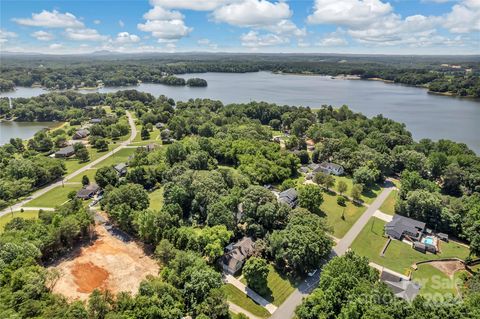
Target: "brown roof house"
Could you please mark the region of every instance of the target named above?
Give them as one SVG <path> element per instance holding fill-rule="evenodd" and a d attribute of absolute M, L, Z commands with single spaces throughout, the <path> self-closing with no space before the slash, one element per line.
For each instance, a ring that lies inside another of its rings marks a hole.
<path fill-rule="evenodd" d="M 254 252 L 255 244 L 251 237 L 244 237 L 236 243 L 232 243 L 226 247 L 226 253 L 221 257 L 220 262 L 224 272 L 233 275 L 239 271 L 243 266 L 245 262 Z"/>

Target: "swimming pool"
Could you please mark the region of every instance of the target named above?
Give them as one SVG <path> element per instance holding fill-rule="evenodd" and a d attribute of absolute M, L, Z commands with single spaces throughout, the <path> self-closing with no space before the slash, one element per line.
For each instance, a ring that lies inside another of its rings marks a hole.
<path fill-rule="evenodd" d="M 424 244 L 433 245 L 435 244 L 435 241 L 433 237 L 429 236 L 428 237 L 424 237 L 422 240 L 422 241 Z"/>

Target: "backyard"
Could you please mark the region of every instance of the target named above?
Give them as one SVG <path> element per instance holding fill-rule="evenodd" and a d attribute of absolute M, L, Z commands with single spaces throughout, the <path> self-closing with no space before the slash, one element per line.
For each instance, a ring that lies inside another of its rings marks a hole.
<path fill-rule="evenodd" d="M 452 296 L 456 296 L 458 294 L 457 289 L 462 281 L 460 278 L 462 271 L 455 272 L 453 276 L 449 276 L 440 270 L 433 266 L 428 264 L 421 264 L 418 268 L 412 275 L 413 280 L 421 285 L 420 294 L 425 297 L 434 297 L 439 294 Z"/>
<path fill-rule="evenodd" d="M 354 204 L 350 201 L 346 201 L 345 207 L 341 206 L 337 204 L 337 195 L 333 193 L 328 192 L 324 192 L 323 195 L 324 200 L 321 206 L 322 211 L 325 213 L 328 224 L 333 228 L 333 235 L 337 238 L 342 238 L 363 213 L 367 208 L 364 206 Z"/>
<path fill-rule="evenodd" d="M 135 153 L 136 149 L 137 148 L 123 148 L 111 156 L 106 159 L 95 165 L 95 168 L 99 168 L 101 167 L 115 165 L 119 163 L 127 162 L 129 157 Z"/>
<path fill-rule="evenodd" d="M 371 261 L 385 267 L 400 273 L 408 274 L 413 264 L 420 261 L 433 260 L 443 258 L 456 257 L 464 260 L 469 254 L 469 249 L 465 246 L 452 241 L 448 243 L 440 242 L 440 253 L 434 254 L 429 253 L 425 254 L 417 251 L 413 249 L 407 244 L 396 240 L 392 240 L 385 252 L 384 257 L 379 255 L 387 240 L 384 236 L 384 228 L 385 222 L 378 218 L 372 217 L 353 243 L 351 247 L 354 251 L 360 255 L 368 257 Z"/>

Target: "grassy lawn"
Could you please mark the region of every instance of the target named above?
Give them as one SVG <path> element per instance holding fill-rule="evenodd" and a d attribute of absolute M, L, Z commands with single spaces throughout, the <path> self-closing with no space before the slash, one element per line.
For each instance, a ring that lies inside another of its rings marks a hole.
<path fill-rule="evenodd" d="M 102 161 L 94 167 L 97 168 L 103 167 L 105 166 L 109 166 L 128 161 L 128 157 L 134 154 L 136 150 L 136 148 L 123 148 L 117 152 L 113 155 Z"/>
<path fill-rule="evenodd" d="M 56 187 L 39 197 L 27 203 L 24 207 L 50 207 L 55 208 L 53 207 L 60 206 L 68 200 L 68 194 L 73 191 L 78 191 L 82 187 L 81 184 L 75 185 L 68 185 L 68 184 L 64 187 L 60 186 Z"/>
<path fill-rule="evenodd" d="M 384 236 L 384 229 L 385 222 L 377 218 L 372 217 L 353 243 L 351 247 L 354 251 L 360 255 L 368 257 L 371 261 L 400 273 L 407 274 L 410 270 L 411 265 L 417 262 L 427 260 L 454 257 L 465 259 L 469 255 L 469 250 L 464 246 L 451 241 L 448 243 L 440 242 L 440 253 L 434 254 L 429 253 L 425 254 L 417 251 L 413 249 L 406 244 L 396 240 L 392 240 L 383 257 L 380 256 L 380 252 L 387 240 Z"/>
<path fill-rule="evenodd" d="M 149 194 L 150 205 L 149 208 L 155 210 L 160 210 L 163 206 L 163 187 L 158 189 L 157 189 Z"/>
<path fill-rule="evenodd" d="M 261 306 L 257 304 L 251 299 L 248 297 L 241 291 L 234 286 L 230 284 L 226 284 L 223 288 L 226 294 L 229 301 L 237 305 L 251 313 L 256 316 L 263 318 L 269 317 L 270 313 L 266 309 Z"/>
<path fill-rule="evenodd" d="M 379 186 L 377 184 L 374 188 L 370 189 L 365 189 L 362 194 L 362 201 L 368 204 L 372 203 L 381 191 L 383 189 Z M 334 188 L 337 192 L 338 190 L 338 182 L 340 181 L 344 181 L 347 185 L 347 190 L 345 194 L 349 195 L 353 186 L 353 179 L 349 177 L 343 176 L 339 176 L 331 175 L 335 178 L 336 182 Z"/>
<path fill-rule="evenodd" d="M 85 175 L 89 178 L 90 182 L 94 182 L 94 177 L 97 170 L 95 169 L 90 169 L 78 175 L 73 178 L 68 180 L 68 182 L 77 182 L 81 183 L 82 181 L 82 177 Z"/>
<path fill-rule="evenodd" d="M 139 142 L 146 142 L 146 144 L 151 143 L 156 141 L 159 142 L 160 130 L 155 128 L 150 132 L 150 138 L 147 140 L 142 140 L 141 135 L 141 131 L 142 127 L 141 125 L 137 125 L 137 134 L 135 138 L 132 143 L 136 144 Z"/>
<path fill-rule="evenodd" d="M 65 164 L 67 169 L 67 174 L 73 173 L 75 171 L 86 165 L 99 158 L 105 154 L 107 153 L 107 151 L 103 152 L 98 152 L 98 150 L 90 147 L 86 148 L 88 149 L 90 155 L 90 159 L 88 162 L 84 162 L 80 163 L 77 159 L 73 158 L 65 160 Z M 109 151 L 112 150 L 118 146 L 118 143 L 114 144 L 110 144 L 109 147 Z"/>
<path fill-rule="evenodd" d="M 268 296 L 262 295 L 266 300 L 272 303 L 277 306 L 281 305 L 295 289 L 295 287 L 297 284 L 293 279 L 278 272 L 273 266 L 274 265 L 269 265 L 269 273 L 267 279 L 268 283 L 268 287 L 271 293 Z M 247 285 L 246 279 L 242 276 L 241 282 Z"/>
<path fill-rule="evenodd" d="M 396 190 L 392 190 L 386 200 L 383 202 L 380 208 L 380 212 L 381 210 L 382 212 L 390 215 L 394 215 L 395 213 L 395 209 L 394 209 L 396 201 L 398 195 L 398 191 Z"/>
<path fill-rule="evenodd" d="M 337 195 L 332 195 L 332 193 L 323 192 L 324 201 L 321 206 L 322 211 L 326 214 L 326 218 L 329 224 L 333 229 L 333 235 L 338 238 L 342 238 L 348 231 L 351 227 L 358 219 L 367 208 L 364 206 L 360 206 L 356 205 L 349 201 L 346 201 L 346 205 L 347 206 L 343 207 L 337 204 Z M 344 213 L 344 217 L 342 220 L 342 213 Z"/>
<path fill-rule="evenodd" d="M 38 217 L 38 211 L 23 211 L 25 212 L 15 211 L 17 212 L 13 212 L 13 216 L 12 217 L 12 213 L 10 213 L 1 217 L 0 218 L 0 233 L 2 233 L 4 228 L 6 224 L 14 218 L 19 217 L 26 219 L 37 219 Z"/>
<path fill-rule="evenodd" d="M 420 294 L 426 297 L 435 297 L 436 294 L 455 296 L 457 295 L 457 281 L 461 282 L 458 276 L 454 276 L 451 278 L 441 271 L 431 265 L 425 264 L 419 265 L 417 270 L 413 272 L 413 276 L 412 277 L 414 281 L 418 282 L 421 286 Z"/>

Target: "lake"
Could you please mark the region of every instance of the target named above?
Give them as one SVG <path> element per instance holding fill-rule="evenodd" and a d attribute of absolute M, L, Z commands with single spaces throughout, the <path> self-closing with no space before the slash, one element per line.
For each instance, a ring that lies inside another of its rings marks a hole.
<path fill-rule="evenodd" d="M 61 123 L 55 122 L 22 122 L 2 121 L 0 124 L 0 145 L 2 145 L 9 142 L 10 138 L 14 137 L 18 137 L 22 139 L 28 139 L 32 137 L 37 132 L 45 128 L 50 128 L 58 126 Z"/>
<path fill-rule="evenodd" d="M 225 103 L 260 101 L 317 108 L 325 104 L 336 106 L 347 105 L 353 110 L 364 114 L 370 117 L 379 114 L 405 124 L 415 139 L 428 138 L 435 140 L 443 138 L 465 143 L 472 149 L 480 154 L 480 104 L 479 100 L 441 96 L 429 93 L 424 89 L 376 81 L 332 79 L 328 76 L 312 76 L 277 74 L 266 72 L 257 72 L 253 73 L 211 73 L 178 75 L 183 78 L 200 77 L 208 81 L 208 87 L 177 87 L 143 83 L 137 86 L 116 88 L 100 88 L 98 92 L 113 92 L 123 89 L 135 89 L 158 96 L 163 94 L 176 100 L 187 100 L 191 98 L 205 98 L 218 99 Z M 19 88 L 14 92 L 2 93 L 0 96 L 23 97 L 35 96 L 45 91 L 38 88 Z M 90 90 L 79 90 L 84 93 L 93 92 Z"/>

